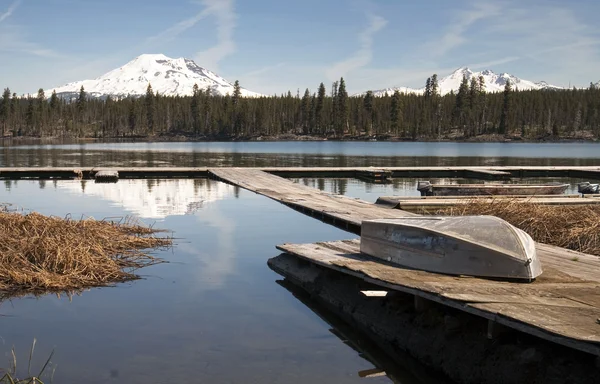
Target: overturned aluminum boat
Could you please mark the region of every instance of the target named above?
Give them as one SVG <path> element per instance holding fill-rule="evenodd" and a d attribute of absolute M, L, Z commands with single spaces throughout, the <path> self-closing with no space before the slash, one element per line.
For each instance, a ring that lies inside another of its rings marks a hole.
<path fill-rule="evenodd" d="M 554 183 L 541 185 L 529 184 L 433 184 L 428 181 L 419 181 L 417 184 L 417 189 L 421 194 L 421 196 L 466 196 L 489 195 L 556 195 L 563 194 L 569 188 L 570 184 Z"/>
<path fill-rule="evenodd" d="M 493 216 L 460 216 L 454 217 L 438 216 L 367 220 L 362 222 L 360 249 L 362 253 L 405 267 L 444 274 L 499 278 L 516 279 L 531 281 L 542 273 L 541 265 L 536 255 L 535 243 L 528 234 L 503 220 Z"/>

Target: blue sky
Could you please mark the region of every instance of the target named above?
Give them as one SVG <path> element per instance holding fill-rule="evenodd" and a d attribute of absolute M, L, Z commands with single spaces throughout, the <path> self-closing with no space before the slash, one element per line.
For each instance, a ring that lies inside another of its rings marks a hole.
<path fill-rule="evenodd" d="M 431 73 L 438 73 L 442 76 L 461 66 L 505 72 L 530 80 L 543 81 L 562 86 L 575 85 L 585 86 L 600 79 L 600 0 L 510 0 L 502 1 L 436 0 L 193 0 L 0 0 L 0 88 L 8 87 L 19 94 L 57 86 L 72 81 L 94 78 L 122 65 L 143 53 L 162 53 L 171 57 L 187 57 L 231 81 L 238 79 L 244 88 L 267 94 L 316 88 L 322 80 L 327 86 L 341 76 L 345 77 L 350 92 L 398 86 L 420 87 Z"/>

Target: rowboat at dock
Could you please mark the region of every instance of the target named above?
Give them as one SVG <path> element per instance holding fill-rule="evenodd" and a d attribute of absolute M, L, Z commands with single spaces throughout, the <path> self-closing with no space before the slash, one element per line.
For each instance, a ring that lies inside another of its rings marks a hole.
<path fill-rule="evenodd" d="M 433 184 L 428 181 L 419 181 L 417 185 L 417 190 L 424 196 L 468 196 L 491 195 L 557 195 L 565 193 L 570 185 L 568 184 L 555 183 L 542 185 L 528 184 Z"/>
<path fill-rule="evenodd" d="M 437 216 L 429 217 L 423 216 L 392 219 L 366 220 L 362 222 L 360 246 L 361 253 L 374 257 L 399 266 L 452 275 L 465 275 L 491 278 L 514 279 L 532 281 L 543 272 L 536 254 L 535 243 L 527 233 L 494 216 L 473 216 L 453 217 Z"/>

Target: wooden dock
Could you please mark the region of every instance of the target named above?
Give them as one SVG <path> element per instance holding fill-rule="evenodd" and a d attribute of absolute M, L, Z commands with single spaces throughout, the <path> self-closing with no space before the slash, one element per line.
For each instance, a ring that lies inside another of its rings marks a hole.
<path fill-rule="evenodd" d="M 492 330 L 497 323 L 575 349 L 600 356 L 600 260 L 596 257 L 538 243 L 536 249 L 544 270 L 542 277 L 531 284 L 521 284 L 472 278 L 440 275 L 394 267 L 370 260 L 359 254 L 356 240 L 321 244 L 285 245 L 278 247 L 284 251 L 324 267 L 358 277 L 375 285 L 412 294 L 420 300 L 429 300 L 488 319 Z M 361 221 L 369 219 L 407 217 L 415 214 L 384 205 L 378 205 L 347 197 L 334 195 L 287 180 L 281 177 L 355 177 L 371 173 L 376 178 L 391 173 L 393 177 L 481 177 L 485 175 L 495 177 L 531 177 L 564 176 L 600 180 L 600 167 L 437 167 L 329 168 L 137 168 L 118 167 L 109 169 L 118 173 L 119 179 L 146 178 L 194 178 L 209 177 L 236 185 L 280 202 L 296 210 L 356 234 L 360 234 Z M 97 171 L 108 168 L 0 168 L 0 179 L 93 179 Z M 452 201 L 448 199 L 406 199 L 406 205 L 410 202 L 431 202 L 436 204 Z M 580 200 L 600 200 L 596 198 L 575 198 L 562 196 L 561 200 L 567 203 Z M 546 198 L 555 202 L 557 198 Z"/>
<path fill-rule="evenodd" d="M 533 196 L 465 196 L 461 198 L 455 196 L 433 197 L 390 196 L 381 197 L 376 201 L 376 205 L 380 205 L 389 208 L 399 209 L 404 211 L 422 214 L 433 213 L 443 209 L 458 207 L 474 201 L 492 204 L 500 199 L 514 201 L 523 204 L 552 205 L 572 206 L 589 205 L 596 205 L 600 204 L 600 199 L 596 198 L 581 197 L 578 195 L 555 195 Z"/>
<path fill-rule="evenodd" d="M 600 273 L 600 260 L 596 257 L 549 246 L 539 245 L 537 250 L 545 272 L 532 284 L 524 284 L 490 280 L 470 277 L 450 276 L 403 268 L 386 264 L 361 254 L 358 239 L 325 243 L 307 244 L 284 244 L 276 248 L 315 264 L 356 277 L 387 290 L 409 293 L 417 297 L 451 307 L 489 320 L 491 329 L 496 323 L 561 345 L 600 356 Z"/>
<path fill-rule="evenodd" d="M 562 177 L 579 178 L 583 181 L 594 180 L 600 180 L 600 166 L 497 166 L 481 167 L 458 166 L 444 167 L 435 167 L 276 167 L 244 168 L 262 171 L 279 176 L 289 178 L 312 177 L 333 178 L 331 177 L 365 178 L 377 181 L 391 178 L 459 178 L 500 180 L 508 178 L 541 177 Z M 0 168 L 0 179 L 70 179 L 80 177 L 91 180 L 99 167 L 20 167 L 18 168 Z M 120 177 L 125 179 L 164 178 L 188 178 L 209 177 L 209 169 L 204 167 L 113 167 L 109 169 L 118 172 Z"/>
<path fill-rule="evenodd" d="M 356 233 L 360 233 L 360 225 L 362 220 L 367 219 L 404 217 L 413 215 L 411 213 L 383 208 L 361 200 L 327 193 L 256 169 L 238 168 L 214 168 L 209 170 L 213 178 L 235 185 L 278 201 L 296 210 L 341 228 Z"/>
<path fill-rule="evenodd" d="M 449 276 L 405 269 L 375 261 L 360 254 L 358 241 L 339 241 L 339 242 L 297 245 L 289 244 L 278 246 L 280 250 L 297 256 L 319 265 L 358 277 L 370 283 L 389 289 L 410 293 L 419 298 L 436 302 L 488 319 L 492 330 L 495 323 L 572 348 L 600 356 L 600 261 L 598 257 L 538 243 L 536 249 L 544 271 L 543 275 L 531 284 L 504 282 L 468 277 Z M 399 210 L 386 208 L 355 199 L 330 194 L 292 182 L 258 170 L 234 169 L 209 169 L 214 177 L 276 200 L 297 210 L 359 235 L 362 219 L 405 217 L 413 214 Z"/>

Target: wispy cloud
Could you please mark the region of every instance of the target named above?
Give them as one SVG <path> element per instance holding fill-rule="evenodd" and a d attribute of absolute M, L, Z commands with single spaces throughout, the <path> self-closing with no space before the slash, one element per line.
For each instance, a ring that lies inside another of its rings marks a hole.
<path fill-rule="evenodd" d="M 201 65 L 218 72 L 218 64 L 225 58 L 236 52 L 236 45 L 234 39 L 234 33 L 237 23 L 237 17 L 233 0 L 202 0 L 201 3 L 206 7 L 205 11 L 216 18 L 217 28 L 217 45 L 214 46 L 204 51 L 198 52 L 194 57 Z"/>
<path fill-rule="evenodd" d="M 205 9 L 191 17 L 183 20 L 170 27 L 159 33 L 146 39 L 145 43 L 149 45 L 155 45 L 168 43 L 184 32 L 188 30 L 194 26 L 203 19 L 210 15 L 210 11 L 207 7 Z"/>
<path fill-rule="evenodd" d="M 332 67 L 327 70 L 327 77 L 331 80 L 335 79 L 341 76 L 345 76 L 351 72 L 366 66 L 372 61 L 373 53 L 373 42 L 375 34 L 384 28 L 388 24 L 387 20 L 382 17 L 375 15 L 369 15 L 369 26 L 359 34 L 359 47 L 353 56 L 334 64 Z"/>
<path fill-rule="evenodd" d="M 0 25 L 0 51 L 11 52 L 17 52 L 47 58 L 58 58 L 63 56 L 51 49 L 46 48 L 36 43 L 27 40 L 27 34 L 23 28 L 17 25 Z M 22 0 L 15 0 L 4 13 L 0 13 L 0 24 L 9 18 L 15 12 L 22 2 Z"/>
<path fill-rule="evenodd" d="M 16 0 L 9 6 L 6 12 L 2 13 L 0 13 L 0 23 L 4 21 L 5 19 L 9 18 L 18 7 L 21 4 L 22 0 Z"/>
<path fill-rule="evenodd" d="M 474 69 L 483 68 L 488 69 L 494 66 L 505 64 L 519 60 L 521 58 L 518 56 L 510 56 L 499 59 L 481 62 L 469 63 L 467 65 L 469 68 Z"/>
<path fill-rule="evenodd" d="M 246 73 L 241 76 L 248 77 L 260 77 L 263 75 L 268 74 L 274 70 L 278 69 L 286 65 L 286 63 L 285 62 L 281 62 L 276 64 L 263 67 Z"/>
<path fill-rule="evenodd" d="M 514 55 L 518 55 L 526 65 L 523 76 L 537 76 L 533 80 L 544 80 L 566 86 L 572 76 L 576 78 L 598 78 L 597 69 L 600 65 L 600 29 L 595 25 L 588 25 L 576 14 L 574 10 L 565 6 L 553 4 L 549 5 L 544 4 L 525 6 L 516 2 L 503 10 L 503 17 L 496 18 L 484 27 L 482 39 L 497 36 L 492 43 L 497 51 L 509 52 Z"/>
<path fill-rule="evenodd" d="M 454 49 L 468 42 L 466 35 L 470 27 L 477 22 L 486 19 L 499 15 L 500 11 L 500 6 L 496 3 L 494 4 L 486 2 L 478 2 L 473 5 L 473 7 L 458 14 L 456 19 L 451 22 L 450 27 L 446 30 L 442 36 L 436 39 L 427 45 L 427 50 L 431 52 L 438 57 L 443 56 Z"/>

